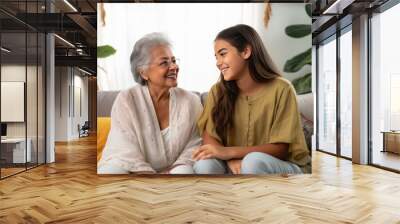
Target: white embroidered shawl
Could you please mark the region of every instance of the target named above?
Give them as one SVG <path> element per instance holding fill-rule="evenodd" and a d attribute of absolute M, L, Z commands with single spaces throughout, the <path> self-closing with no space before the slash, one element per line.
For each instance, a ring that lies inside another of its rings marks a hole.
<path fill-rule="evenodd" d="M 201 141 L 196 124 L 197 120 L 203 109 L 199 97 L 192 93 L 179 88 L 171 88 L 170 92 L 169 115 L 170 147 L 165 147 L 157 118 L 150 94 L 147 86 L 138 85 L 120 92 L 113 105 L 111 115 L 111 129 L 98 167 L 105 166 L 115 166 L 131 172 L 148 171 L 153 171 L 158 172 L 171 166 L 180 164 L 193 165 L 192 155 L 192 151 L 201 144 Z"/>

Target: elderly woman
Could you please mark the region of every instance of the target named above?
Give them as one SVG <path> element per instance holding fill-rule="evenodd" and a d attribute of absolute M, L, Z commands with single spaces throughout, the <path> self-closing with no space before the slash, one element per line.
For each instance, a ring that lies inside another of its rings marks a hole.
<path fill-rule="evenodd" d="M 98 168 L 98 174 L 152 173 L 193 174 L 192 166 L 194 161 L 191 159 L 192 151 L 200 145 L 201 141 L 196 125 L 196 120 L 202 111 L 200 99 L 194 94 L 177 87 L 177 78 L 179 69 L 178 62 L 171 50 L 171 43 L 161 33 L 151 33 L 137 41 L 130 58 L 131 68 L 135 81 L 140 84 L 120 92 L 114 103 L 111 114 L 111 129 Z"/>

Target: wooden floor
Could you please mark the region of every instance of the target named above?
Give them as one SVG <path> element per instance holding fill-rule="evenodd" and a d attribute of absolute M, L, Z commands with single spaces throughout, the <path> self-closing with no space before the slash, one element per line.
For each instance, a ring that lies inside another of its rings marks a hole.
<path fill-rule="evenodd" d="M 25 164 L 20 164 L 16 165 L 19 167 L 8 167 L 6 168 L 2 167 L 1 170 L 1 178 L 5 178 L 9 176 L 14 175 L 21 172 L 26 171 L 28 169 L 32 169 L 38 166 L 37 165 L 36 163 L 27 163 L 27 164 L 25 168 Z"/>
<path fill-rule="evenodd" d="M 350 161 L 341 159 L 318 152 L 313 153 L 313 174 L 286 177 L 276 176 L 254 177 L 220 177 L 216 178 L 204 177 L 164 177 L 96 176 L 96 158 L 95 137 L 68 144 L 57 144 L 56 163 L 36 168 L 0 181 L 0 223 L 173 223 L 344 223 L 400 223 L 400 175 L 368 166 L 352 165 Z"/>
<path fill-rule="evenodd" d="M 25 166 L 24 168 L 1 168 L 1 178 L 2 178 L 18 173 L 26 170 Z"/>

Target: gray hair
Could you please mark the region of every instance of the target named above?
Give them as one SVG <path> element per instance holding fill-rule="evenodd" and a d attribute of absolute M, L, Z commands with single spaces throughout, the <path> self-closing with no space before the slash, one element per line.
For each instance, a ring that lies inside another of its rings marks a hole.
<path fill-rule="evenodd" d="M 140 74 L 140 69 L 147 69 L 150 62 L 150 53 L 151 49 L 155 46 L 160 45 L 171 47 L 171 43 L 165 35 L 161 33 L 154 32 L 146 35 L 137 41 L 135 44 L 132 52 L 130 58 L 131 71 L 136 82 L 142 85 L 146 85 L 146 80 L 144 80 Z"/>

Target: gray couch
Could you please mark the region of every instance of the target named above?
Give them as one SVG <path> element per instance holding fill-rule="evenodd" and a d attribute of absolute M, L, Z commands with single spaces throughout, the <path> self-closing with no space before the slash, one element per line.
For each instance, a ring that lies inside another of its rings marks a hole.
<path fill-rule="evenodd" d="M 98 91 L 97 94 L 97 117 L 109 117 L 111 113 L 111 109 L 114 101 L 119 92 L 120 91 Z"/>
<path fill-rule="evenodd" d="M 304 134 L 306 139 L 306 142 L 309 149 L 311 149 L 311 140 L 313 132 L 313 97 L 311 93 L 310 94 L 298 95 L 297 98 L 298 103 L 302 121 Z M 109 117 L 110 115 L 112 106 L 115 99 L 119 92 L 120 91 L 99 91 L 97 94 L 97 117 Z M 207 92 L 203 93 L 193 92 L 200 97 L 203 105 L 204 105 L 207 96 Z"/>

